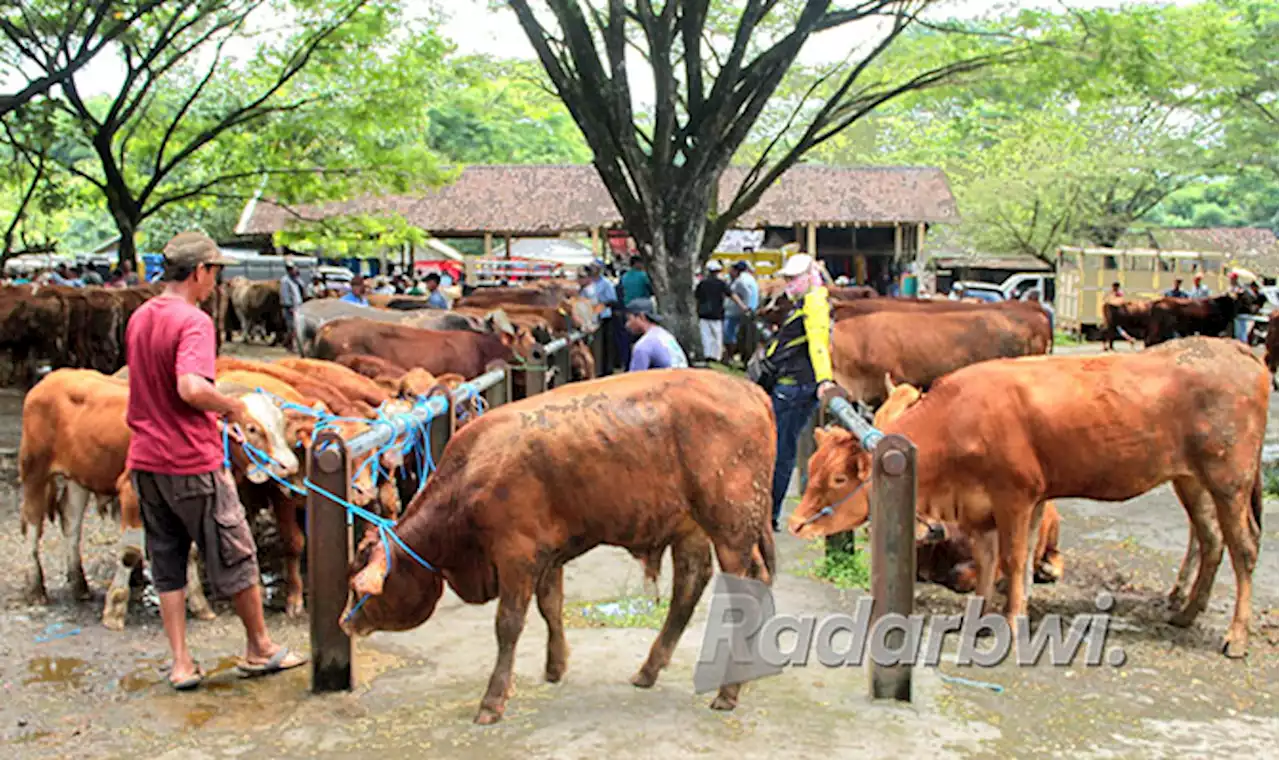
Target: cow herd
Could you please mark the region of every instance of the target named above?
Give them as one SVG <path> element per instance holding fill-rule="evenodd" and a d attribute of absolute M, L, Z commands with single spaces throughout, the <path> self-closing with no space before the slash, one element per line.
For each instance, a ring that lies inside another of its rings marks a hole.
<path fill-rule="evenodd" d="M 876 427 L 908 437 L 918 449 L 918 515 L 948 541 L 920 547 L 921 577 L 992 599 L 997 579 L 1007 582 L 1007 615 L 1025 614 L 1028 577 L 1056 581 L 1064 572 L 1055 499 L 1126 500 L 1171 481 L 1190 521 L 1188 549 L 1170 600 L 1178 607 L 1173 621 L 1187 626 L 1204 609 L 1225 544 L 1237 577 L 1236 609 L 1226 639 L 1227 655 L 1243 655 L 1260 527 L 1260 459 L 1271 377 L 1244 344 L 1219 338 L 1181 338 L 1139 353 L 1101 357 L 1053 356 L 1050 318 L 1037 302 L 994 304 L 872 297 L 861 289 L 833 290 L 832 359 L 837 382 L 849 397 L 877 407 Z M 747 381 L 711 370 L 655 370 L 565 387 L 472 416 L 450 440 L 428 490 L 399 448 L 366 453 L 353 463 L 352 503 L 401 520 L 396 532 L 432 565 L 412 561 L 399 546 L 364 537 L 351 571 L 352 600 L 342 624 L 352 634 L 413 628 L 431 616 L 447 583 L 466 603 L 497 601 L 498 660 L 476 719 L 485 724 L 501 718 L 510 691 L 513 655 L 529 603 L 535 599 L 549 630 L 545 678 L 557 682 L 567 667 L 563 623 L 563 564 L 601 544 L 625 547 L 655 576 L 664 550 L 671 546 L 674 574 L 669 616 L 633 684 L 649 688 L 666 665 L 712 573 L 712 554 L 725 573 L 771 581 L 776 569 L 768 490 L 776 450 L 769 396 Z M 602 306 L 581 298 L 572 282 L 477 290 L 446 311 L 312 299 L 295 312 L 293 343 L 301 356 L 263 362 L 220 355 L 216 365 L 219 390 L 244 398 L 256 422 L 252 440 L 227 450 L 241 499 L 249 511 L 270 510 L 277 521 L 285 559 L 286 613 L 303 613 L 299 512 L 305 505 L 300 464 L 317 429 L 334 426 L 347 439 L 410 407 L 420 396 L 470 379 L 497 365 L 537 365 L 548 340 L 595 327 Z M 78 540 L 90 502 L 117 513 L 123 530 L 118 571 L 108 592 L 102 622 L 115 630 L 124 626 L 130 570 L 141 560 L 140 517 L 123 462 L 129 441 L 122 345 L 124 321 L 154 290 L 28 288 L 0 290 L 0 343 L 20 366 L 35 357 L 53 358 L 57 368 L 26 395 L 20 456 L 23 530 L 31 536 L 27 597 L 47 599 L 38 548 L 45 523 L 58 520 L 71 538 L 67 573 L 74 595 L 88 598 Z M 789 523 L 795 535 L 813 538 L 853 529 L 867 521 L 870 456 L 847 432 L 819 429 L 805 492 Z M 205 308 L 224 328 L 229 303 L 242 332 L 279 335 L 287 326 L 267 321 L 270 285 L 231 282 Z M 1148 317 L 1153 334 L 1197 332 L 1182 317 Z M 595 377 L 591 352 L 574 343 L 571 380 Z M 198 617 L 212 614 L 193 572 L 188 604 Z M 758 315 L 776 325 L 790 308 L 776 293 Z M 727 685 L 711 706 L 728 710 L 738 702 L 738 685 Z M 268 466 L 250 456 L 253 449 L 268 452 Z"/>

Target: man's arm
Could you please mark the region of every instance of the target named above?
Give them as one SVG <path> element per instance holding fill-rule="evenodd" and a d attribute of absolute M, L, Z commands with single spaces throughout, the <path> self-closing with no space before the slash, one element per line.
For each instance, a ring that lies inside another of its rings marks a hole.
<path fill-rule="evenodd" d="M 188 404 L 203 411 L 210 411 L 229 418 L 234 422 L 242 420 L 247 414 L 245 403 L 241 399 L 225 395 L 217 390 L 213 383 L 204 377 L 192 372 L 178 376 L 177 389 L 180 397 Z"/>
<path fill-rule="evenodd" d="M 627 371 L 636 371 L 648 369 L 650 365 L 650 355 L 653 349 L 647 342 L 643 343 L 637 342 L 633 347 L 630 365 Z"/>

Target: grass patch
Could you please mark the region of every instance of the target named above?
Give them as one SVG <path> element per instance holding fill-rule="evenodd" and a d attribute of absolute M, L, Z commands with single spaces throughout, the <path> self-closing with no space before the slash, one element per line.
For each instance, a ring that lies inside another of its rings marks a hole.
<path fill-rule="evenodd" d="M 1263 466 L 1262 473 L 1263 493 L 1269 497 L 1275 497 L 1280 496 L 1280 469 L 1275 466 Z"/>
<path fill-rule="evenodd" d="M 669 599 L 656 600 L 639 595 L 567 604 L 565 610 L 565 622 L 567 626 L 578 628 L 635 628 L 660 629 L 666 618 L 669 608 Z"/>
<path fill-rule="evenodd" d="M 807 546 L 805 552 L 818 555 L 799 571 L 805 576 L 829 582 L 841 589 L 870 589 L 870 557 L 868 551 L 852 548 L 853 544 L 831 546 L 827 541 L 814 541 Z"/>
<path fill-rule="evenodd" d="M 1082 338 L 1070 333 L 1061 331 L 1055 331 L 1053 338 L 1053 346 L 1077 346 L 1082 345 L 1086 342 Z"/>

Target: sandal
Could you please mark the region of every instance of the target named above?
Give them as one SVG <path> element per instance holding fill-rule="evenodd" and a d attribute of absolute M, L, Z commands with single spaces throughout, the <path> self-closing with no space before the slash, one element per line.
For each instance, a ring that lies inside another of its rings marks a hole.
<path fill-rule="evenodd" d="M 193 690 L 199 686 L 203 681 L 206 674 L 197 662 L 195 674 L 181 681 L 174 681 L 166 676 L 166 678 L 171 688 L 176 691 L 188 691 Z"/>
<path fill-rule="evenodd" d="M 254 664 L 242 662 L 236 666 L 237 671 L 245 678 L 255 677 L 277 673 L 300 666 L 308 662 L 308 658 L 304 656 L 296 656 L 291 662 L 289 658 L 291 654 L 289 647 L 281 647 L 266 663 Z"/>

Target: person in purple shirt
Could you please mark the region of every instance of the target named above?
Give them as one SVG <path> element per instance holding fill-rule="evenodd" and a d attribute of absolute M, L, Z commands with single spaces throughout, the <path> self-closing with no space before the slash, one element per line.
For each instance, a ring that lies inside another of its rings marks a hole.
<path fill-rule="evenodd" d="M 629 368 L 631 372 L 648 369 L 671 368 L 688 368 L 687 356 L 672 334 L 658 324 L 663 319 L 654 311 L 651 299 L 635 299 L 626 305 L 626 329 L 639 337 L 633 346 Z"/>

